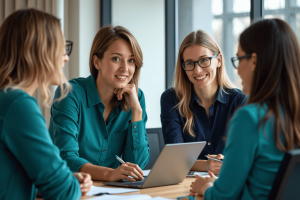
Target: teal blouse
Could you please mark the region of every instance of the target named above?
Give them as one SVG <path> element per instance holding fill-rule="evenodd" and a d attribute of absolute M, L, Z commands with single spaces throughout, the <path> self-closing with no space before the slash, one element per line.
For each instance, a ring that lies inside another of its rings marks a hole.
<path fill-rule="evenodd" d="M 0 200 L 14 200 L 27 199 L 36 200 L 37 188 L 42 195 L 44 199 L 80 199 L 81 193 L 79 183 L 65 163 L 60 157 L 58 148 L 53 143 L 49 135 L 44 118 L 35 99 L 23 91 L 19 90 L 13 90 L 9 89 L 5 93 L 3 89 L 0 92 L 0 178 Z"/>
<path fill-rule="evenodd" d="M 266 108 L 263 108 L 257 104 L 250 104 L 236 111 L 229 124 L 228 135 L 225 148 L 223 153 L 225 157 L 222 167 L 219 174 L 219 178 L 215 181 L 214 186 L 207 189 L 205 193 L 204 199 L 208 200 L 209 199 L 241 199 L 245 200 L 264 199 L 268 199 L 271 188 L 281 162 L 284 156 L 284 152 L 282 152 L 277 149 L 274 137 L 275 128 L 273 119 L 268 120 L 263 131 L 263 126 L 259 126 L 259 122 L 266 115 Z"/>
<path fill-rule="evenodd" d="M 97 90 L 95 80 L 92 75 L 87 78 L 79 78 L 69 81 L 73 88 L 66 98 L 59 102 L 54 102 L 51 108 L 51 118 L 49 128 L 50 133 L 54 143 L 58 146 L 61 152 L 61 157 L 65 160 L 72 171 L 78 171 L 84 164 L 89 163 L 96 165 L 113 168 L 117 168 L 120 164 L 118 160 L 116 160 L 115 155 L 122 157 L 125 162 L 129 162 L 137 164 L 143 169 L 149 161 L 149 145 L 145 125 L 147 120 L 147 116 L 145 108 L 145 98 L 143 93 L 139 88 L 138 96 L 143 113 L 142 121 L 130 123 L 132 115 L 131 109 L 127 112 L 123 111 L 120 102 L 111 112 L 108 118 L 108 123 L 105 122 L 103 115 L 105 107 L 100 98 Z M 59 87 L 55 94 L 55 98 L 59 96 Z"/>

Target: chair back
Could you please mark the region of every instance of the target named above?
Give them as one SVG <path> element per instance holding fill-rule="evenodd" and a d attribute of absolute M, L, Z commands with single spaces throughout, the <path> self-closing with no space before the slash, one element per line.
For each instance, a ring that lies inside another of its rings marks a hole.
<path fill-rule="evenodd" d="M 285 154 L 283 161 L 282 161 L 279 169 L 275 179 L 269 196 L 269 200 L 280 200 L 284 199 L 293 200 L 300 199 L 300 149 L 296 149 L 290 151 Z"/>
<path fill-rule="evenodd" d="M 150 148 L 150 158 L 148 163 L 145 167 L 144 169 L 151 169 L 159 155 L 165 144 L 164 143 L 162 132 L 162 128 L 149 128 L 151 129 L 146 129 L 149 144 Z"/>

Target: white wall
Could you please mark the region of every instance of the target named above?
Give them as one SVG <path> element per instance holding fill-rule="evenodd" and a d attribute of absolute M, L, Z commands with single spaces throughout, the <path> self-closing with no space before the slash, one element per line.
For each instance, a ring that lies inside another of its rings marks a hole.
<path fill-rule="evenodd" d="M 144 59 L 143 60 L 144 63 L 141 72 L 139 80 L 139 88 L 143 90 L 146 98 L 146 109 L 148 116 L 147 128 L 157 128 L 161 127 L 160 116 L 160 96 L 165 90 L 165 21 L 164 0 L 112 0 L 112 24 L 115 26 L 120 25 L 125 27 L 136 37 L 142 50 Z"/>
<path fill-rule="evenodd" d="M 89 57 L 92 44 L 94 37 L 100 28 L 100 0 L 66 0 L 68 7 L 68 22 L 65 26 L 65 31 L 67 27 L 66 39 L 73 41 L 73 48 L 68 66 L 66 66 L 66 70 L 68 74 L 68 79 L 80 77 L 86 77 L 90 75 L 89 66 Z"/>

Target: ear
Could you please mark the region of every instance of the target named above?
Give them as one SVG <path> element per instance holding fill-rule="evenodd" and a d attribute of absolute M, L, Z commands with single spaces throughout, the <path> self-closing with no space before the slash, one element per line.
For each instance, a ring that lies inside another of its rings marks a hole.
<path fill-rule="evenodd" d="M 100 62 L 99 58 L 95 55 L 93 57 L 93 63 L 96 69 L 99 70 L 100 68 Z"/>
<path fill-rule="evenodd" d="M 220 53 L 217 58 L 218 62 L 217 67 L 221 67 L 222 63 L 222 58 L 223 60 L 222 54 Z"/>
<path fill-rule="evenodd" d="M 254 71 L 256 67 L 257 61 L 257 54 L 256 53 L 252 53 L 251 62 L 251 71 Z"/>

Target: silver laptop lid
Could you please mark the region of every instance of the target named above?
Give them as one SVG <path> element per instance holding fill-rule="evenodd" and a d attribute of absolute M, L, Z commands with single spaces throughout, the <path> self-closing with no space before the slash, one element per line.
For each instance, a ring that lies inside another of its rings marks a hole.
<path fill-rule="evenodd" d="M 180 143 L 173 144 L 169 144 L 165 145 L 159 156 L 153 166 L 151 170 L 142 187 L 143 188 L 153 187 L 158 186 L 176 184 L 182 182 L 193 165 L 202 151 L 207 142 L 204 141 L 202 142 Z"/>

